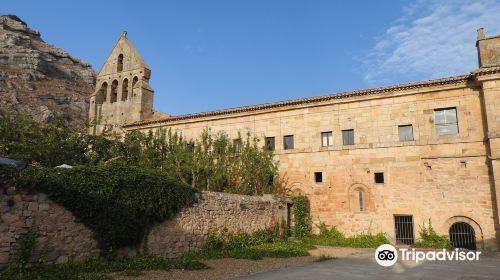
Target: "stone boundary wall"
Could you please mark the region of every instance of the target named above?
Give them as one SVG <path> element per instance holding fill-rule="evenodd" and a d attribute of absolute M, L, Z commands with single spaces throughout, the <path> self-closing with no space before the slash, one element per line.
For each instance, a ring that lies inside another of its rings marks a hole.
<path fill-rule="evenodd" d="M 97 243 L 92 236 L 92 231 L 82 224 L 77 222 L 71 212 L 53 202 L 43 193 L 33 194 L 19 193 L 13 188 L 4 189 L 0 188 L 0 267 L 5 266 L 16 261 L 16 250 L 19 238 L 31 228 L 37 230 L 39 235 L 35 252 L 32 261 L 36 261 L 40 257 L 49 262 L 65 262 L 70 258 L 74 258 L 80 260 L 90 256 L 98 256 L 100 251 L 98 248 Z"/>
<path fill-rule="evenodd" d="M 271 195 L 257 196 L 250 196 L 212 192 L 201 192 L 198 198 L 198 202 L 191 207 L 185 208 L 173 218 L 155 226 L 139 248 L 148 248 L 149 252 L 169 258 L 173 258 L 188 250 L 200 248 L 203 244 L 210 230 L 226 227 L 229 232 L 245 231 L 250 232 L 265 228 L 272 227 L 288 217 L 288 204 L 292 201 Z M 77 222 L 72 213 L 52 201 L 43 193 L 34 194 L 20 193 L 13 188 L 5 189 L 0 188 L 0 268 L 15 262 L 18 239 L 32 227 L 39 232 L 35 254 L 32 261 L 36 261 L 41 256 L 48 262 L 64 262 L 71 258 L 79 260 L 92 256 L 98 256 L 100 252 L 97 242 L 93 238 L 93 232 L 82 224 Z M 131 255 L 138 253 L 136 247 L 120 250 L 118 254 Z"/>
<path fill-rule="evenodd" d="M 212 192 L 202 192 L 197 203 L 192 207 L 184 209 L 172 219 L 164 222 L 154 227 L 143 244 L 143 248 L 148 248 L 149 252 L 169 258 L 174 258 L 189 250 L 198 249 L 202 246 L 208 234 L 212 230 L 216 230 L 225 227 L 229 233 L 241 231 L 251 233 L 257 230 L 272 227 L 283 220 L 287 221 L 288 213 L 288 204 L 291 200 L 270 195 L 258 196 L 250 196 Z"/>

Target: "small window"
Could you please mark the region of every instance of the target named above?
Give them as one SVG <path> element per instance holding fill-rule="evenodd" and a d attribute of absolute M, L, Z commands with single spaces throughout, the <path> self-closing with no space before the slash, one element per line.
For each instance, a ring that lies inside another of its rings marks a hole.
<path fill-rule="evenodd" d="M 382 172 L 375 172 L 374 175 L 375 183 L 380 184 L 384 184 L 384 173 Z"/>
<path fill-rule="evenodd" d="M 241 139 L 234 139 L 233 142 L 233 146 L 234 150 L 236 153 L 240 153 L 241 151 L 242 144 Z"/>
<path fill-rule="evenodd" d="M 118 56 L 117 67 L 117 72 L 119 72 L 123 71 L 123 58 L 124 58 L 123 54 L 121 54 Z"/>
<path fill-rule="evenodd" d="M 284 148 L 285 150 L 294 149 L 294 136 L 292 135 L 286 135 L 288 136 L 284 136 Z"/>
<path fill-rule="evenodd" d="M 364 192 L 362 191 L 358 191 L 358 204 L 359 208 L 357 209 L 361 212 L 364 212 L 365 210 L 365 201 Z"/>
<path fill-rule="evenodd" d="M 458 134 L 458 122 L 457 117 L 456 108 L 447 108 L 443 109 L 437 109 L 434 111 L 435 115 L 435 119 L 436 135 L 449 135 Z"/>
<path fill-rule="evenodd" d="M 315 179 L 315 183 L 322 183 L 323 181 L 323 179 L 322 172 L 316 172 L 314 173 Z"/>
<path fill-rule="evenodd" d="M 347 130 L 342 130 L 343 141 L 343 145 L 354 145 L 354 131 L 353 129 L 349 129 Z"/>
<path fill-rule="evenodd" d="M 333 144 L 333 135 L 332 131 L 327 131 L 329 132 L 321 132 L 321 137 L 322 145 L 323 147 L 332 146 Z"/>
<path fill-rule="evenodd" d="M 413 129 L 412 125 L 400 125 L 399 127 L 398 125 L 399 137 L 400 141 L 404 142 L 405 141 L 412 141 L 414 140 L 413 133 Z"/>
<path fill-rule="evenodd" d="M 265 146 L 267 149 L 272 151 L 275 150 L 275 137 L 266 137 L 265 140 Z"/>

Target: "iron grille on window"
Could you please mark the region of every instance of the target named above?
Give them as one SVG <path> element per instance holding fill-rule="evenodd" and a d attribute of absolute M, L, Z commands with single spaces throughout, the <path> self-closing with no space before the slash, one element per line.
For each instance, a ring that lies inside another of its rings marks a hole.
<path fill-rule="evenodd" d="M 275 150 L 275 137 L 266 137 L 265 140 L 265 147 L 269 150 Z"/>
<path fill-rule="evenodd" d="M 332 146 L 333 144 L 333 135 L 332 131 L 327 131 L 329 132 L 321 132 L 322 145 L 323 147 Z"/>
<path fill-rule="evenodd" d="M 352 129 L 347 129 L 349 130 L 344 130 L 342 131 L 343 141 L 343 145 L 354 145 L 354 130 Z"/>
<path fill-rule="evenodd" d="M 413 216 L 411 215 L 395 215 L 394 217 L 395 223 L 396 243 L 399 244 L 404 244 L 409 245 L 414 243 L 414 235 Z"/>
<path fill-rule="evenodd" d="M 434 111 L 435 115 L 435 123 L 436 131 L 437 135 L 458 134 L 458 125 L 456 108 L 447 108 L 443 109 L 437 109 Z"/>
<path fill-rule="evenodd" d="M 284 148 L 285 150 L 294 149 L 294 136 L 292 135 L 286 135 L 288 136 L 284 136 Z"/>
<path fill-rule="evenodd" d="M 412 125 L 401 125 L 398 127 L 399 137 L 400 141 L 413 141 L 414 139 L 413 133 L 413 129 Z"/>

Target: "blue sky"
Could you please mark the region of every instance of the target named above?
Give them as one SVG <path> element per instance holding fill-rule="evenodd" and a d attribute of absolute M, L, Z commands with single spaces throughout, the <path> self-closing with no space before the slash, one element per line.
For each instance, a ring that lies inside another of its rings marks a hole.
<path fill-rule="evenodd" d="M 33 28 L 41 31 L 43 39 L 92 64 L 95 70 L 99 69 L 122 31 L 127 30 L 128 36 L 152 70 L 151 84 L 155 91 L 155 108 L 171 114 L 181 114 L 262 103 L 442 77 L 467 73 L 478 66 L 475 48 L 476 29 L 481 26 L 486 28 L 487 35 L 500 34 L 500 1 L 489 0 L 469 1 L 422 0 L 414 1 L 394 0 L 390 1 L 248 0 L 108 1 L 87 0 L 83 1 L 53 0 L 0 0 L 0 14 L 17 14 Z"/>

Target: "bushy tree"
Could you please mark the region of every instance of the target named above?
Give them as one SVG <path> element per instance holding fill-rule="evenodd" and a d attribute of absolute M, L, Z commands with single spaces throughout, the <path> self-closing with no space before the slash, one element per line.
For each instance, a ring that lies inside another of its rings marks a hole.
<path fill-rule="evenodd" d="M 98 165 L 113 162 L 123 163 L 133 166 L 156 169 L 186 184 L 201 190 L 205 190 L 246 194 L 280 193 L 284 188 L 277 177 L 277 163 L 273 158 L 272 151 L 264 149 L 257 139 L 249 134 L 242 136 L 238 148 L 224 132 L 213 133 L 207 129 L 196 139 L 186 139 L 180 134 L 169 129 L 160 129 L 144 133 L 136 131 L 129 132 L 122 136 L 107 134 L 97 136 L 88 134 L 85 129 L 78 130 L 70 127 L 63 121 L 57 119 L 46 125 L 41 125 L 31 120 L 24 118 L 13 119 L 6 117 L 0 117 L 0 155 L 26 161 L 33 164 L 48 167 L 54 167 L 62 164 L 77 165 Z"/>

